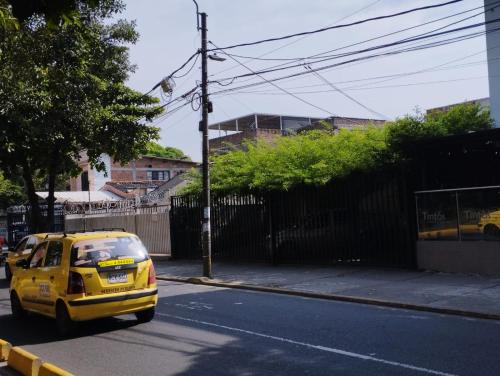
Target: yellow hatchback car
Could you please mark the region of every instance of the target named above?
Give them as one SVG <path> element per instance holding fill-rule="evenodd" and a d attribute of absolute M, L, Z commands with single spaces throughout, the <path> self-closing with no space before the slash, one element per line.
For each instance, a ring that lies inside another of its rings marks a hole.
<path fill-rule="evenodd" d="M 16 263 L 23 259 L 27 259 L 31 254 L 35 246 L 45 239 L 47 235 L 46 233 L 39 233 L 26 236 L 20 240 L 17 244 L 13 249 L 9 250 L 6 261 L 5 266 L 5 276 L 8 282 L 12 279 L 12 275 L 16 269 Z"/>
<path fill-rule="evenodd" d="M 158 295 L 154 266 L 144 246 L 138 237 L 132 233 L 110 231 L 112 232 L 91 232 L 55 235 L 49 234 L 46 240 L 38 245 L 27 260 L 17 261 L 17 269 L 12 278 L 10 290 L 11 307 L 13 316 L 17 318 L 24 316 L 25 312 L 29 311 L 55 318 L 60 334 L 66 335 L 73 331 L 76 322 L 111 316 L 134 313 L 140 323 L 153 320 Z"/>

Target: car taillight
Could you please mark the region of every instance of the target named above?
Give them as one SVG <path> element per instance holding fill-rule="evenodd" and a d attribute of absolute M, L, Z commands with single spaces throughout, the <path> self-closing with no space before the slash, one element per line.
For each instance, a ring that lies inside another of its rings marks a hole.
<path fill-rule="evenodd" d="M 156 283 L 156 278 L 155 269 L 152 263 L 149 268 L 148 285 L 151 285 Z"/>
<path fill-rule="evenodd" d="M 83 294 L 85 293 L 85 289 L 84 282 L 82 276 L 78 273 L 70 271 L 69 273 L 68 282 L 68 286 L 67 293 L 70 294 Z"/>

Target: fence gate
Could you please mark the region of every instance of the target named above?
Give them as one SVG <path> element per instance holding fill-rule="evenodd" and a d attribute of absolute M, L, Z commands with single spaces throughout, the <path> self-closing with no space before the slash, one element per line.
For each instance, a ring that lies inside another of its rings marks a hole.
<path fill-rule="evenodd" d="M 286 192 L 278 191 L 261 194 L 236 195 L 213 198 L 211 215 L 212 237 L 213 259 L 253 260 L 277 263 L 318 263 L 325 264 L 347 263 L 410 267 L 415 267 L 415 242 L 414 207 L 411 194 L 407 189 L 405 180 L 399 172 L 390 171 L 373 174 L 357 174 L 325 186 L 300 186 Z M 179 259 L 201 257 L 201 201 L 195 197 L 172 197 L 171 218 L 172 256 Z"/>

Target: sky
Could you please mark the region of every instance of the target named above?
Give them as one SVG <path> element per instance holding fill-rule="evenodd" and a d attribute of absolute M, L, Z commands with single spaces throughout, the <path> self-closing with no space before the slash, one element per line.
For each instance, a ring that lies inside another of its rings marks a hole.
<path fill-rule="evenodd" d="M 355 62 L 320 71 L 320 76 L 310 74 L 274 82 L 279 88 L 265 82 L 259 77 L 237 79 L 229 86 L 223 87 L 214 82 L 209 88 L 210 93 L 244 84 L 260 82 L 265 84 L 235 92 L 210 96 L 214 110 L 209 116 L 209 124 L 253 113 L 262 113 L 316 117 L 343 116 L 393 119 L 415 111 L 488 96 L 488 89 L 485 36 L 480 36 L 444 46 Z M 200 10 L 208 14 L 208 39 L 219 47 L 281 36 L 398 12 L 413 8 L 445 2 L 445 0 L 251 0 L 198 0 Z M 485 21 L 482 11 L 483 0 L 465 0 L 443 7 L 296 38 L 227 50 L 233 57 L 218 53 L 227 60 L 223 62 L 208 61 L 209 80 L 219 80 L 280 64 L 284 61 L 259 61 L 235 56 L 274 58 L 302 58 L 359 42 L 366 42 L 334 53 L 353 51 L 418 35 L 460 21 L 448 29 Z M 127 82 L 132 88 L 147 93 L 156 83 L 182 65 L 200 46 L 200 35 L 196 28 L 195 6 L 191 0 L 126 0 L 126 9 L 119 17 L 136 21 L 140 39 L 135 45 L 130 46 L 130 60 L 138 66 Z M 190 104 L 162 117 L 153 123 L 161 129 L 161 144 L 179 148 L 196 161 L 201 161 L 201 137 L 198 131 L 200 112 L 193 110 Z M 201 76 L 200 64 L 199 60 L 186 77 L 176 78 L 172 98 L 178 97 L 196 86 Z M 268 79 L 306 71 L 303 66 L 264 75 Z M 312 68 L 344 61 L 351 58 L 345 57 L 324 63 L 310 64 Z M 371 41 L 366 40 L 396 31 L 400 33 Z M 157 90 L 153 94 L 158 95 L 164 104 L 168 99 Z M 187 102 L 181 101 L 167 107 L 167 111 Z M 425 25 L 421 24 L 453 15 L 452 17 Z M 477 28 L 462 32 L 464 34 L 483 30 Z M 449 38 L 461 34 L 450 34 L 437 39 Z M 179 75 L 189 72 L 190 64 Z M 414 29 L 400 32 L 409 26 Z M 342 90 L 349 98 L 334 88 Z M 283 89 L 295 95 L 286 94 Z M 216 130 L 211 136 L 218 136 Z"/>

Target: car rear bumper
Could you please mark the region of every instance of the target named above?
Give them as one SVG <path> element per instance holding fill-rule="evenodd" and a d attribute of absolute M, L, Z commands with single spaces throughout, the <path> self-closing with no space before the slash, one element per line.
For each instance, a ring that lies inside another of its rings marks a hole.
<path fill-rule="evenodd" d="M 100 297 L 88 297 L 80 298 L 68 301 L 68 310 L 72 319 L 76 321 L 81 321 L 133 313 L 156 306 L 158 298 L 158 290 L 156 288 L 142 290 L 125 293 L 110 294 Z"/>

